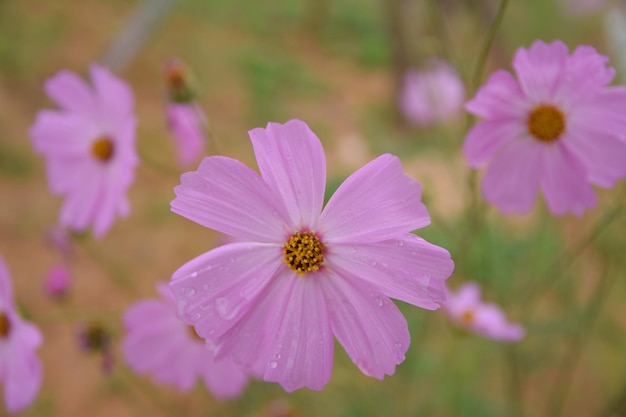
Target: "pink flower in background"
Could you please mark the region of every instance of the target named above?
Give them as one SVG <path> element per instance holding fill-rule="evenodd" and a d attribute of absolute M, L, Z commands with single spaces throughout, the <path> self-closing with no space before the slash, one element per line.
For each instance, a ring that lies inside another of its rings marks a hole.
<path fill-rule="evenodd" d="M 59 298 L 65 296 L 69 288 L 71 279 L 71 273 L 65 264 L 58 264 L 53 266 L 47 275 L 44 282 L 44 290 L 50 297 Z"/>
<path fill-rule="evenodd" d="M 22 411 L 33 403 L 39 391 L 42 380 L 42 368 L 35 351 L 42 343 L 41 333 L 35 325 L 22 319 L 18 314 L 14 305 L 12 285 L 7 267 L 2 258 L 0 258 L 0 375 L 4 388 L 4 401 L 7 411 L 11 413 Z"/>
<path fill-rule="evenodd" d="M 191 389 L 199 378 L 203 380 L 209 390 L 217 398 L 225 399 L 237 396 L 242 392 L 249 378 L 240 366 L 227 359 L 215 361 L 212 352 L 206 347 L 205 342 L 196 335 L 194 329 L 176 317 L 176 302 L 166 284 L 160 284 L 157 288 L 161 298 L 139 301 L 128 309 L 124 316 L 124 323 L 127 333 L 123 343 L 123 350 L 125 358 L 130 367 L 138 374 L 151 374 L 156 381 L 173 385 L 183 392 Z"/>
<path fill-rule="evenodd" d="M 474 281 L 461 286 L 456 293 L 447 290 L 447 299 L 444 306 L 446 312 L 456 324 L 471 331 L 492 339 L 501 341 L 510 342 L 518 341 L 524 337 L 525 333 L 524 329 L 521 325 L 508 322 L 502 310 L 494 304 L 481 302 L 481 288 Z"/>
<path fill-rule="evenodd" d="M 92 226 L 95 237 L 101 238 L 110 228 L 116 216 L 125 216 L 130 212 L 126 193 L 134 178 L 134 169 L 138 162 L 135 146 L 135 118 L 133 114 L 133 95 L 128 85 L 111 74 L 109 70 L 98 65 L 93 65 L 90 70 L 93 86 L 90 86 L 77 75 L 68 71 L 62 71 L 44 83 L 46 92 L 61 108 L 61 110 L 44 110 L 39 112 L 30 132 L 35 150 L 46 158 L 49 185 L 53 194 L 65 196 L 60 215 L 60 224 L 76 231 L 83 231 Z"/>
<path fill-rule="evenodd" d="M 409 70 L 405 76 L 403 89 L 399 99 L 400 108 L 410 122 L 416 125 L 427 126 L 440 122 L 448 121 L 457 117 L 462 109 L 465 98 L 464 86 L 454 69 L 441 60 L 432 60 L 428 68 L 420 71 L 416 70 Z"/>
<path fill-rule="evenodd" d="M 560 0 L 561 7 L 567 11 L 573 14 L 586 14 L 593 13 L 599 10 L 607 4 L 607 0 Z"/>
<path fill-rule="evenodd" d="M 176 143 L 178 151 L 178 161 L 181 166 L 187 166 L 195 162 L 205 151 L 207 141 L 204 132 L 206 124 L 206 119 L 199 106 L 195 102 L 187 103 L 178 103 L 172 102 L 167 105 L 167 120 L 169 129 Z"/>
<path fill-rule="evenodd" d="M 537 40 L 529 49 L 519 48 L 512 63 L 518 78 L 505 71 L 497 71 L 467 104 L 467 110 L 483 119 L 471 129 L 464 144 L 464 152 L 471 166 L 478 167 L 489 164 L 481 186 L 485 198 L 504 212 L 527 212 L 533 205 L 538 189 L 542 191 L 550 211 L 558 216 L 573 211 L 577 216 L 596 204 L 597 199 L 591 184 L 609 188 L 626 175 L 626 87 L 608 87 L 616 71 L 605 66 L 608 58 L 597 53 L 593 47 L 579 46 L 570 56 L 567 46 L 559 40 L 549 44 Z"/>
<path fill-rule="evenodd" d="M 380 156 L 351 175 L 338 189 L 323 210 L 326 175 L 325 157 L 320 140 L 302 121 L 292 120 L 283 125 L 272 123 L 249 132 L 261 174 L 230 158 L 215 156 L 205 158 L 196 172 L 184 173 L 171 205 L 173 211 L 204 226 L 234 237 L 241 242 L 221 246 L 190 261 L 174 273 L 170 285 L 179 303 L 179 312 L 186 321 L 194 325 L 199 335 L 213 341 L 218 357 L 229 356 L 266 380 L 280 383 L 285 390 L 292 391 L 302 387 L 319 390 L 329 381 L 332 368 L 334 335 L 363 373 L 379 379 L 394 373 L 396 365 L 403 361 L 410 342 L 406 320 L 389 296 L 426 309 L 438 309 L 445 298 L 445 281 L 454 269 L 448 251 L 423 240 L 410 232 L 430 224 L 430 218 L 421 200 L 421 184 L 403 174 L 399 158 L 388 154 Z"/>

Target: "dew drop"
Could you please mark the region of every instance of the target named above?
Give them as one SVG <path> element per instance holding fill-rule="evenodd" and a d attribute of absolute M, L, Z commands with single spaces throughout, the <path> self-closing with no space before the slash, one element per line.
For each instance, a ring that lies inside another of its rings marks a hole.
<path fill-rule="evenodd" d="M 279 360 L 283 357 L 282 356 L 281 354 L 277 354 L 276 357 L 277 360 Z"/>
<path fill-rule="evenodd" d="M 376 300 L 376 305 L 381 308 L 383 307 L 384 303 L 384 302 L 381 298 L 377 297 Z"/>
<path fill-rule="evenodd" d="M 198 272 L 196 271 L 194 271 L 190 273 L 190 277 L 192 278 L 196 278 L 198 276 Z"/>
<path fill-rule="evenodd" d="M 372 261 L 371 264 L 373 266 L 377 266 L 377 262 L 376 261 Z"/>
<path fill-rule="evenodd" d="M 401 240 L 397 242 L 398 246 L 403 247 L 405 245 L 404 241 Z"/>
<path fill-rule="evenodd" d="M 204 291 L 208 290 L 208 284 L 203 284 L 201 287 L 202 290 Z"/>
<path fill-rule="evenodd" d="M 227 298 L 221 297 L 222 298 L 217 298 L 215 301 L 216 311 L 221 318 L 227 320 L 231 319 L 233 314 L 233 312 L 229 310 L 228 302 Z"/>
<path fill-rule="evenodd" d="M 401 349 L 402 347 L 402 343 L 398 342 L 396 342 L 394 346 L 396 347 L 394 348 Z"/>
<path fill-rule="evenodd" d="M 350 247 L 351 254 L 352 252 L 353 254 L 357 252 L 357 251 L 356 247 Z"/>
<path fill-rule="evenodd" d="M 278 364 L 278 362 L 276 361 L 271 361 L 270 363 L 269 361 L 269 366 L 273 369 L 277 368 Z"/>
<path fill-rule="evenodd" d="M 189 287 L 184 290 L 184 295 L 189 297 L 194 295 L 196 292 L 195 288 L 191 287 Z"/>

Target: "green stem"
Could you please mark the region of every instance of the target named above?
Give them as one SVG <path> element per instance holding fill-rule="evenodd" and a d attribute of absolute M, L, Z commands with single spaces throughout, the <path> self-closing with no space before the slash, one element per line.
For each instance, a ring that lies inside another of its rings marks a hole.
<path fill-rule="evenodd" d="M 509 1 L 510 0 L 502 0 L 500 4 L 493 22 L 492 23 L 486 38 L 479 53 L 478 59 L 475 65 L 472 78 L 471 77 L 470 92 L 470 96 L 474 94 L 481 80 L 482 76 L 491 47 L 503 20 Z"/>
<path fill-rule="evenodd" d="M 181 173 L 177 170 L 153 158 L 148 154 L 144 152 L 139 150 L 140 159 L 148 166 L 159 172 L 176 178 L 180 178 Z"/>
<path fill-rule="evenodd" d="M 610 268 L 606 267 L 586 308 L 576 333 L 571 340 L 571 349 L 569 355 L 565 355 L 562 359 L 548 399 L 547 411 L 546 415 L 552 417 L 559 417 L 562 413 L 564 404 L 573 379 L 573 375 L 586 343 L 590 338 L 589 336 L 592 331 L 594 324 L 609 291 L 610 285 L 614 280 L 615 274 L 608 273 Z"/>

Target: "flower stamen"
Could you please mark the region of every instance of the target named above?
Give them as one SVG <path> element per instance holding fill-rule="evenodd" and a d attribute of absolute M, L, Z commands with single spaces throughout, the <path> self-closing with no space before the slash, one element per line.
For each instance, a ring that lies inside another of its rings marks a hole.
<path fill-rule="evenodd" d="M 528 117 L 527 122 L 529 132 L 537 139 L 543 142 L 549 143 L 553 142 L 559 138 L 565 130 L 566 126 L 566 122 L 565 117 L 561 110 L 551 105 L 540 105 L 535 108 Z"/>
<path fill-rule="evenodd" d="M 293 234 L 285 244 L 283 249 L 284 261 L 292 270 L 302 277 L 308 272 L 317 271 L 324 261 L 324 245 L 316 235 L 312 232 L 305 231 Z"/>
<path fill-rule="evenodd" d="M 96 139 L 92 144 L 92 154 L 99 160 L 104 163 L 109 161 L 113 156 L 115 148 L 114 149 L 114 144 L 111 138 L 107 136 L 101 136 Z"/>
<path fill-rule="evenodd" d="M 11 323 L 9 319 L 5 313 L 0 313 L 0 339 L 4 339 L 7 338 L 11 330 Z"/>
<path fill-rule="evenodd" d="M 461 321 L 463 325 L 470 326 L 474 323 L 475 317 L 474 312 L 471 310 L 468 310 L 464 311 L 460 318 Z"/>
<path fill-rule="evenodd" d="M 196 341 L 204 343 L 206 341 L 201 337 L 199 336 L 194 326 L 188 325 L 188 332 L 191 337 L 194 341 Z"/>

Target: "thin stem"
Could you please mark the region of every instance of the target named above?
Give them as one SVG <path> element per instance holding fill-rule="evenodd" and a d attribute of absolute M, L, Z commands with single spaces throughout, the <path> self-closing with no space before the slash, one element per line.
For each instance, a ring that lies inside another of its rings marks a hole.
<path fill-rule="evenodd" d="M 142 162 L 143 162 L 148 166 L 164 174 L 178 178 L 180 178 L 181 173 L 177 170 L 161 162 L 156 160 L 151 156 L 145 152 L 139 151 L 140 158 Z"/>
<path fill-rule="evenodd" d="M 475 92 L 481 80 L 482 76 L 491 47 L 503 20 L 509 1 L 510 0 L 502 0 L 500 4 L 495 17 L 488 32 L 479 54 L 477 62 L 476 62 L 471 81 L 470 89 L 471 95 Z"/>
<path fill-rule="evenodd" d="M 606 267 L 586 308 L 580 324 L 570 343 L 571 347 L 570 353 L 562 358 L 557 374 L 556 379 L 552 385 L 552 390 L 548 397 L 547 416 L 558 417 L 562 414 L 564 403 L 571 386 L 573 379 L 573 375 L 586 343 L 590 339 L 589 335 L 608 293 L 608 289 L 613 281 L 615 274 L 608 273 L 610 268 Z"/>

